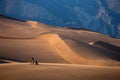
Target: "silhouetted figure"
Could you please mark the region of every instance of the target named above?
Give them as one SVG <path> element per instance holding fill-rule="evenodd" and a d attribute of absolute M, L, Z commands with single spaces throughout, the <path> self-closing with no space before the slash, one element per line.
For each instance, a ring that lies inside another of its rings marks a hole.
<path fill-rule="evenodd" d="M 35 61 L 35 65 L 38 65 L 38 61 L 36 59 Z"/>
<path fill-rule="evenodd" d="M 32 56 L 31 60 L 31 64 L 34 64 L 35 62 L 35 60 Z"/>

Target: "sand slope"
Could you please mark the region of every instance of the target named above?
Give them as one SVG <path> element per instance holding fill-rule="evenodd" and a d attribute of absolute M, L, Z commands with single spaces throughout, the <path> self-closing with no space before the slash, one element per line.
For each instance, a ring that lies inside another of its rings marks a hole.
<path fill-rule="evenodd" d="M 41 38 L 39 39 L 32 39 L 26 40 L 28 39 L 23 40 L 15 39 L 8 39 L 10 40 L 6 39 L 0 39 L 0 45 L 1 43 L 0 48 L 0 56 L 5 57 L 9 59 L 14 59 L 20 61 L 30 61 L 31 56 L 32 57 L 35 57 L 37 59 L 41 62 L 58 62 L 65 63 L 66 61 L 61 57 L 60 57 L 54 49 L 54 48 L 51 47 L 48 42 Z"/>
<path fill-rule="evenodd" d="M 56 50 L 58 54 L 64 58 L 64 59 L 70 63 L 74 63 L 79 64 L 79 63 L 83 63 L 86 61 L 81 57 L 79 56 L 70 49 L 69 47 L 58 35 L 54 34 L 50 34 L 46 35 L 43 35 L 42 37 L 49 42 L 54 49 L 55 50 Z"/>
<path fill-rule="evenodd" d="M 120 57 L 119 52 L 115 52 L 114 50 L 110 50 L 93 45 L 89 44 L 90 43 L 94 43 L 97 41 L 109 42 L 111 44 L 119 47 L 120 45 L 120 39 L 115 39 L 105 35 L 89 31 L 83 30 L 78 30 L 63 28 L 54 27 L 42 24 L 37 22 L 31 21 L 19 21 L 3 17 L 0 17 L 0 57 L 14 60 L 23 61 L 30 61 L 30 58 L 33 56 L 37 58 L 40 62 L 44 62 L 66 63 L 83 64 L 102 65 L 119 65 L 119 61 Z M 116 54 L 118 55 L 113 55 Z"/>

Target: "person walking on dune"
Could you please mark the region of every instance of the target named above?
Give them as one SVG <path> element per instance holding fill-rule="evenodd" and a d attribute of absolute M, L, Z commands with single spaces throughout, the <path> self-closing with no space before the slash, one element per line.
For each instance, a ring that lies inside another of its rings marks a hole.
<path fill-rule="evenodd" d="M 39 65 L 37 60 L 35 60 L 35 65 Z"/>
<path fill-rule="evenodd" d="M 33 57 L 31 59 L 31 64 L 39 65 L 38 60 Z"/>
<path fill-rule="evenodd" d="M 34 64 L 35 62 L 35 60 L 33 56 L 31 59 L 31 64 Z"/>

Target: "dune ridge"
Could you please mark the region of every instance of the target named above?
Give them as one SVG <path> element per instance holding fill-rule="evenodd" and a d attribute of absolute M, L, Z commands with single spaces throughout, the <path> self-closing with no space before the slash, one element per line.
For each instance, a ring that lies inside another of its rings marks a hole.
<path fill-rule="evenodd" d="M 1 17 L 0 20 L 0 45 L 0 55 L 1 57 L 5 57 L 9 59 L 12 59 L 26 61 L 30 61 L 30 59 L 33 55 L 34 56 L 41 62 L 58 63 L 65 63 L 80 64 L 84 64 L 89 65 L 87 64 L 94 65 L 111 65 L 111 66 L 115 65 L 115 66 L 120 64 L 118 60 L 116 58 L 116 54 L 115 56 L 111 56 L 116 52 L 114 50 L 110 51 L 109 51 L 106 49 L 101 48 L 94 45 L 88 44 L 92 42 L 93 43 L 97 41 L 100 41 L 112 43 L 114 45 L 119 47 L 120 45 L 120 39 L 110 38 L 109 36 L 86 30 L 79 30 L 64 28 L 62 28 L 50 26 L 33 21 L 19 21 L 3 17 Z M 117 58 L 120 58 L 119 53 L 118 51 L 117 54 Z"/>
<path fill-rule="evenodd" d="M 58 53 L 60 56 L 61 56 L 70 63 L 78 64 L 83 63 L 85 63 L 85 59 L 83 59 L 83 58 L 79 56 L 71 50 L 67 44 L 56 34 L 49 34 L 47 35 L 46 35 L 41 36 L 45 39 L 49 41 L 49 42 L 54 48 Z"/>

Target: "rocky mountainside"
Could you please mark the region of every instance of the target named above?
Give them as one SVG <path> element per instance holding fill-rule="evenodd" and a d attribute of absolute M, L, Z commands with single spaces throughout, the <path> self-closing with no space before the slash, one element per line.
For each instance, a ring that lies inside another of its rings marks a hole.
<path fill-rule="evenodd" d="M 120 38 L 120 1 L 118 0 L 18 0 L 1 0 L 0 3 L 0 14 L 19 19 L 24 20 L 32 20 L 41 22 L 47 24 L 55 26 L 80 28 L 85 28 L 93 31 L 98 32 L 109 35 L 112 37 L 115 37 Z"/>

